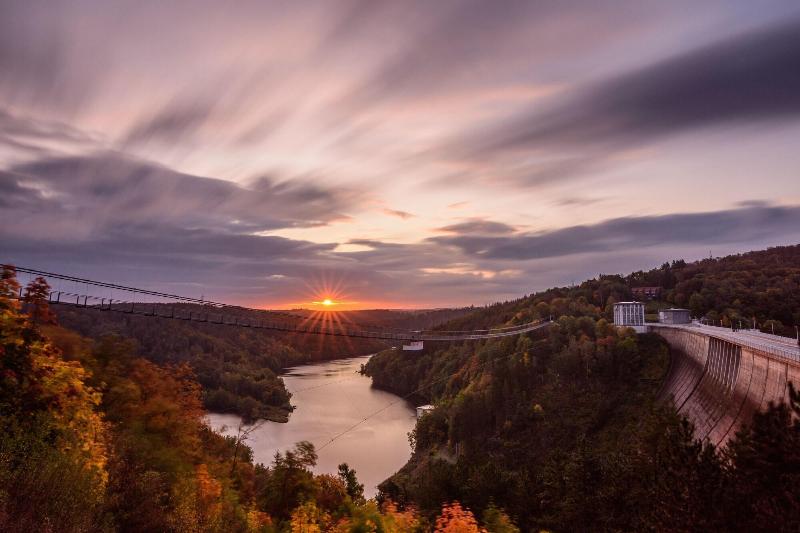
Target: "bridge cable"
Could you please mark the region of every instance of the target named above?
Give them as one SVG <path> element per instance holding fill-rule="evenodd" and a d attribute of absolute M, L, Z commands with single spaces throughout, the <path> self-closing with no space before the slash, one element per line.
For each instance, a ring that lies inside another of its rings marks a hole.
<path fill-rule="evenodd" d="M 325 387 L 339 383 L 344 381 L 348 381 L 356 378 L 363 377 L 359 374 L 357 375 L 348 377 L 317 385 L 307 387 L 289 391 L 288 392 L 292 395 L 303 392 L 316 389 Z"/>
<path fill-rule="evenodd" d="M 337 434 L 320 446 L 316 451 L 320 451 L 328 446 L 346 434 L 352 431 L 365 422 L 396 404 L 407 400 L 414 395 L 432 386 L 456 376 L 459 373 L 457 372 L 433 381 L 389 403 L 360 420 L 343 431 Z M 513 352 L 513 353 L 491 359 L 473 368 L 473 370 L 479 370 L 494 362 L 509 358 L 524 352 Z"/>
<path fill-rule="evenodd" d="M 521 334 L 546 326 L 548 322 L 542 321 L 464 333 L 444 330 L 427 330 L 403 331 L 398 328 L 374 325 L 366 326 L 353 323 L 344 323 L 319 324 L 320 320 L 307 325 L 315 317 L 244 307 L 115 284 L 5 264 L 0 264 L 1 267 L 14 269 L 30 276 L 35 275 L 87 285 L 86 295 L 68 292 L 54 291 L 49 294 L 49 303 L 124 313 L 206 323 L 281 331 L 291 333 L 367 338 L 390 340 L 435 341 L 447 341 L 476 340 Z M 187 316 L 175 316 L 174 302 L 168 303 L 147 302 L 148 311 L 135 310 L 135 297 L 139 294 L 167 298 L 181 302 L 219 309 L 225 308 L 234 310 L 286 316 L 302 320 L 300 324 L 292 324 L 266 323 L 243 316 L 241 324 L 238 316 L 231 322 L 226 322 L 224 314 L 218 313 L 219 321 L 215 321 L 207 310 L 204 317 L 194 316 L 190 310 Z M 88 288 L 90 284 L 95 287 L 101 287 L 131 292 L 134 298 L 133 302 L 110 301 L 88 294 Z M 157 312 L 157 306 L 169 306 L 172 313 L 168 316 Z M 77 297 L 75 302 L 61 301 L 61 295 Z M 88 304 L 89 297 L 94 301 L 100 300 L 99 304 Z M 130 303 L 131 307 L 122 309 L 121 304 Z M 370 331 L 364 327 L 376 327 L 379 331 Z M 23 299 L 20 289 L 19 299 Z M 58 295 L 54 302 L 54 295 Z"/>

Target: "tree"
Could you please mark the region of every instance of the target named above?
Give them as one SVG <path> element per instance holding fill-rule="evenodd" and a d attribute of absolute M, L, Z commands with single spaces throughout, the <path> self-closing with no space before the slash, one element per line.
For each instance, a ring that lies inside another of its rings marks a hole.
<path fill-rule="evenodd" d="M 271 515 L 282 520 L 289 518 L 293 509 L 303 501 L 314 499 L 318 487 L 310 470 L 316 463 L 317 457 L 313 444 L 307 441 L 301 441 L 295 445 L 294 450 L 287 451 L 283 454 L 276 452 L 273 462 L 267 473 L 267 479 L 261 493 L 261 498 L 265 511 Z"/>
<path fill-rule="evenodd" d="M 506 513 L 492 504 L 490 504 L 483 513 L 482 518 L 483 525 L 489 533 L 519 533 L 520 529 L 516 527 Z"/>
<path fill-rule="evenodd" d="M 347 489 L 345 483 L 340 477 L 327 474 L 315 475 L 315 483 L 317 484 L 316 501 L 319 507 L 325 511 L 333 513 L 341 510 L 345 505 L 348 498 Z"/>
<path fill-rule="evenodd" d="M 78 361 L 65 361 L 60 351 L 42 335 L 30 317 L 23 314 L 15 298 L 17 287 L 13 269 L 4 268 L 0 282 L 0 428 L 0 531 L 46 530 L 56 523 L 63 531 L 82 531 L 102 522 L 100 505 L 107 478 L 107 426 L 99 412 L 100 394 L 87 384 L 88 374 Z"/>
<path fill-rule="evenodd" d="M 357 504 L 364 502 L 363 489 L 364 491 L 364 485 L 358 482 L 355 470 L 351 469 L 347 463 L 343 463 L 338 466 L 338 474 L 339 476 L 345 484 L 347 492 L 353 502 Z"/>
<path fill-rule="evenodd" d="M 235 438 L 234 453 L 231 468 L 231 474 L 235 473 L 240 449 L 248 439 L 251 433 L 262 427 L 265 421 L 262 420 L 252 425 L 248 428 L 245 428 L 243 424 L 239 422 L 237 429 L 237 434 Z"/>
<path fill-rule="evenodd" d="M 42 277 L 37 277 L 27 285 L 23 299 L 28 308 L 29 315 L 34 324 L 56 324 L 56 317 L 49 307 L 49 301 L 50 287 L 46 280 Z"/>
<path fill-rule="evenodd" d="M 328 522 L 330 517 L 325 513 L 320 511 L 312 499 L 296 507 L 291 514 L 290 525 L 290 529 L 291 533 L 321 533 Z"/>
<path fill-rule="evenodd" d="M 403 533 L 412 532 L 420 530 L 422 525 L 418 516 L 413 508 L 407 508 L 401 512 L 397 507 L 389 498 L 381 505 L 383 530 L 387 533 Z"/>
<path fill-rule="evenodd" d="M 19 285 L 16 279 L 16 269 L 12 266 L 3 266 L 0 272 L 0 305 L 5 306 L 11 306 L 14 299 L 17 295 L 19 290 Z"/>
<path fill-rule="evenodd" d="M 691 295 L 689 299 L 688 304 L 693 316 L 698 317 L 703 316 L 705 308 L 705 304 L 703 298 L 699 293 L 696 292 Z"/>
<path fill-rule="evenodd" d="M 743 530 L 759 530 L 768 524 L 773 531 L 793 531 L 800 522 L 800 393 L 789 382 L 789 403 L 771 404 L 765 412 L 754 414 L 751 426 L 742 428 L 730 442 L 725 454 L 727 460 L 725 502 L 725 513 L 730 525 Z"/>
<path fill-rule="evenodd" d="M 455 501 L 442 507 L 441 514 L 437 517 L 434 531 L 445 533 L 479 533 L 485 531 L 478 527 L 478 524 L 472 512 L 467 509 L 461 507 L 459 502 Z"/>

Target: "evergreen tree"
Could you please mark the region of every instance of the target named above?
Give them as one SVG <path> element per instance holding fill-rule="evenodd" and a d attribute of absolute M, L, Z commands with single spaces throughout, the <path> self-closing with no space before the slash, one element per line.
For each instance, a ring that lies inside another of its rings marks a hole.
<path fill-rule="evenodd" d="M 347 493 L 354 503 L 364 503 L 364 498 L 363 493 L 364 489 L 364 485 L 358 482 L 355 470 L 351 469 L 347 463 L 343 463 L 338 466 L 338 474 L 346 486 Z"/>

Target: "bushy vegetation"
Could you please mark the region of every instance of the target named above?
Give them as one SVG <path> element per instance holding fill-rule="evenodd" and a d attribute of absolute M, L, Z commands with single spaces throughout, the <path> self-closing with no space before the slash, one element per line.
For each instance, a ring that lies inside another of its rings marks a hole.
<path fill-rule="evenodd" d="M 670 307 L 688 308 L 696 319 L 703 318 L 718 325 L 729 326 L 741 321 L 743 327 L 752 327 L 753 321 L 760 330 L 786 336 L 796 335 L 795 326 L 800 325 L 800 245 L 780 247 L 688 263 L 682 260 L 663 263 L 660 268 L 634 272 L 626 276 L 616 275 L 602 275 L 574 287 L 552 289 L 519 301 L 500 304 L 483 310 L 482 314 L 463 319 L 476 322 L 494 315 L 504 322 L 513 309 L 518 312 L 517 321 L 540 315 L 530 304 L 543 300 L 553 303 L 552 311 L 557 318 L 563 313 L 564 307 L 579 299 L 603 309 L 603 315 L 609 320 L 613 318 L 612 303 L 635 299 L 631 288 L 653 286 L 662 288 L 661 296 L 657 299 L 647 302 L 647 311 L 654 319 L 659 309 Z"/>
<path fill-rule="evenodd" d="M 43 297 L 47 292 L 43 279 L 29 285 L 24 305 L 12 298 L 18 289 L 12 270 L 4 270 L 0 279 L 0 531 L 12 533 L 43 532 L 293 532 L 430 531 L 432 524 L 410 507 L 400 510 L 391 502 L 365 501 L 356 473 L 346 464 L 340 465 L 338 475 L 312 474 L 317 457 L 313 445 L 302 441 L 292 450 L 277 454 L 270 466 L 252 464 L 252 453 L 240 437 L 222 437 L 205 424 L 200 389 L 188 364 L 160 366 L 136 355 L 134 341 L 112 334 L 93 341 L 55 324 L 55 318 Z M 448 502 L 435 522 L 438 531 L 479 532 L 477 519 L 457 502 Z M 484 518 L 489 531 L 515 531 L 506 514 L 496 508 Z"/>
<path fill-rule="evenodd" d="M 246 463 L 232 473 L 229 458 L 230 442 L 205 427 L 199 388 L 188 366 L 161 367 L 133 355 L 130 341 L 111 336 L 96 344 L 40 318 L 53 316 L 34 291 L 28 291 L 27 313 L 10 297 L 16 290 L 13 272 L 5 270 L 0 285 L 0 428 L 0 531 L 247 531 L 249 512 L 256 511 L 239 490 L 248 476 Z"/>
<path fill-rule="evenodd" d="M 79 313 L 66 318 L 91 339 L 58 325 L 44 298 L 48 287 L 39 279 L 29 285 L 24 305 L 11 298 L 17 289 L 12 270 L 3 271 L 0 291 L 0 531 L 184 531 L 343 532 L 448 531 L 452 532 L 585 531 L 794 531 L 800 520 L 800 395 L 791 387 L 790 404 L 769 405 L 720 450 L 694 438 L 692 425 L 654 397 L 668 366 L 668 347 L 658 336 L 617 329 L 609 324 L 611 302 L 631 298 L 630 287 L 649 284 L 664 286 L 663 300 L 649 303 L 652 307 L 704 300 L 697 313 L 733 320 L 752 312 L 763 325 L 779 320 L 784 333 L 797 317 L 797 246 L 690 264 L 676 261 L 654 270 L 625 276 L 603 276 L 574 287 L 552 289 L 514 301 L 474 310 L 440 327 L 448 329 L 478 329 L 554 316 L 555 322 L 546 332 L 488 341 L 430 346 L 417 355 L 387 349 L 371 359 L 364 369 L 378 386 L 437 406 L 420 420 L 410 436 L 413 458 L 400 472 L 382 484 L 378 500 L 365 501 L 355 472 L 343 463 L 337 475 L 313 474 L 317 451 L 304 441 L 264 465 L 256 465 L 242 437 L 222 437 L 205 426 L 203 403 L 223 406 L 252 398 L 254 418 L 288 398 L 274 373 L 298 354 L 281 341 L 226 327 L 223 335 L 210 327 L 126 317 L 125 332 Z M 196 379 L 205 373 L 203 388 Z"/>
<path fill-rule="evenodd" d="M 615 479 L 608 468 L 629 444 L 628 438 L 640 429 L 643 417 L 654 410 L 655 393 L 668 365 L 667 349 L 656 336 L 638 336 L 630 330 L 617 330 L 597 316 L 563 316 L 550 330 L 547 339 L 502 339 L 477 346 L 466 344 L 424 354 L 418 358 L 397 355 L 390 351 L 376 355 L 365 368 L 376 384 L 406 394 L 418 389 L 419 401 L 432 402 L 438 407 L 420 420 L 410 438 L 415 451 L 411 463 L 380 487 L 385 495 L 401 503 L 411 502 L 432 513 L 442 501 L 455 499 L 481 511 L 495 504 L 507 509 L 524 529 L 536 527 L 568 531 L 606 523 L 608 528 L 631 526 L 623 517 L 603 516 L 593 499 L 607 498 L 610 503 L 628 495 L 597 491 Z M 601 461 L 592 473 L 583 471 L 589 458 Z"/>
<path fill-rule="evenodd" d="M 278 374 L 286 366 L 299 363 L 309 358 L 265 332 L 221 325 L 190 323 L 174 320 L 136 316 L 104 311 L 60 307 L 56 309 L 61 323 L 85 336 L 99 340 L 112 334 L 131 339 L 130 351 L 160 365 L 189 364 L 202 388 L 203 403 L 210 411 L 235 413 L 250 421 L 262 418 L 285 422 L 290 409 L 290 396 Z"/>
<path fill-rule="evenodd" d="M 703 317 L 726 326 L 739 321 L 748 328 L 754 320 L 758 329 L 788 336 L 795 336 L 794 326 L 800 325 L 800 245 L 775 248 L 692 263 L 675 272 L 674 286 L 668 286 L 664 298 L 667 303 L 690 309 L 696 318 Z"/>
<path fill-rule="evenodd" d="M 292 334 L 211 324 L 139 316 L 84 308 L 58 307 L 55 311 L 61 324 L 97 341 L 108 335 L 118 335 L 135 341 L 129 348 L 138 355 L 161 365 L 189 364 L 202 388 L 202 399 L 206 408 L 215 412 L 228 412 L 240 415 L 247 421 L 262 419 L 285 422 L 291 409 L 290 396 L 278 374 L 287 367 L 310 362 L 374 353 L 387 347 L 386 342 L 364 339 Z M 434 310 L 407 312 L 380 310 L 339 313 L 336 319 L 347 322 L 399 328 L 416 329 L 432 327 L 445 320 L 466 314 L 465 310 Z M 263 319 L 259 314 L 239 309 L 240 318 Z M 203 307 L 184 305 L 202 315 Z M 296 314 L 308 313 L 297 309 Z M 284 321 L 292 318 L 282 317 Z"/>
<path fill-rule="evenodd" d="M 629 531 L 792 530 L 800 520 L 800 458 L 795 447 L 800 443 L 800 398 L 794 393 L 792 405 L 771 406 L 721 450 L 695 440 L 692 427 L 669 406 L 656 403 L 654 398 L 668 366 L 668 348 L 660 337 L 609 327 L 610 302 L 630 298 L 631 279 L 645 276 L 641 272 L 628 277 L 606 276 L 569 288 L 553 289 L 518 300 L 484 308 L 444 326 L 449 329 L 476 329 L 551 317 L 557 320 L 545 336 L 429 347 L 416 356 L 386 350 L 371 359 L 364 369 L 378 386 L 437 406 L 420 420 L 410 438 L 414 452 L 411 462 L 381 486 L 382 495 L 397 502 L 418 505 L 424 513 L 435 513 L 442 501 L 455 499 L 480 512 L 497 505 L 505 509 L 523 530 L 584 531 L 596 530 Z M 758 298 L 745 295 L 754 288 L 733 265 L 753 260 L 749 255 L 691 265 L 675 262 L 658 271 L 674 279 L 664 297 L 675 299 L 700 276 L 729 287 L 728 297 L 736 296 L 725 308 L 741 308 Z M 765 261 L 764 287 L 793 286 L 791 271 Z M 792 248 L 765 252 L 764 259 L 797 252 Z"/>

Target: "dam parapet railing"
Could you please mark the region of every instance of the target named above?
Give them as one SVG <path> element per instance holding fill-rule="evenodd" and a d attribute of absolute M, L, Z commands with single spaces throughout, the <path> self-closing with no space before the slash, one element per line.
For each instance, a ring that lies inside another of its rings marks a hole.
<path fill-rule="evenodd" d="M 656 332 L 661 328 L 667 328 L 675 330 L 680 330 L 715 338 L 753 350 L 757 351 L 769 357 L 776 358 L 800 366 L 800 346 L 796 345 L 797 340 L 786 337 L 782 337 L 761 332 L 757 330 L 741 330 L 733 331 L 727 328 L 705 325 L 697 323 L 672 325 L 672 324 L 653 323 L 646 325 L 650 331 Z"/>

